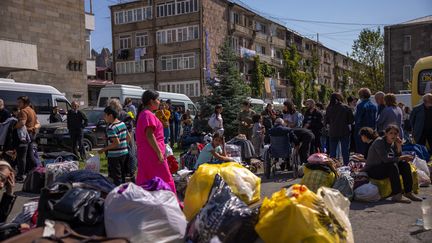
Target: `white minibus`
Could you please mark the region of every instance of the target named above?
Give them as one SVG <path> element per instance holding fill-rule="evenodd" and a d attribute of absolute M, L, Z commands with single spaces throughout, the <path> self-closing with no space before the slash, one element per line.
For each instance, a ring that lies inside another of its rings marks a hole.
<path fill-rule="evenodd" d="M 35 109 L 39 122 L 43 125 L 49 123 L 49 117 L 51 113 L 53 106 L 58 106 L 61 113 L 65 114 L 70 108 L 70 103 L 64 95 L 54 87 L 47 85 L 43 85 L 26 83 L 22 83 L 16 82 L 12 79 L 6 79 L 0 78 L 0 98 L 4 101 L 6 109 L 12 112 L 13 108 L 17 107 L 17 98 L 21 96 L 28 96 L 32 104 Z"/>
<path fill-rule="evenodd" d="M 108 85 L 101 89 L 98 100 L 97 107 L 105 107 L 109 99 L 116 98 L 120 100 L 122 105 L 127 97 L 131 98 L 134 105 L 138 108 L 141 103 L 141 96 L 145 90 L 138 86 L 128 85 L 115 84 L 111 85 Z M 160 95 L 160 100 L 165 100 L 170 99 L 174 107 L 180 106 L 185 111 L 189 109 L 193 118 L 197 113 L 197 109 L 195 105 L 189 97 L 183 94 L 176 93 L 162 92 L 158 91 Z"/>

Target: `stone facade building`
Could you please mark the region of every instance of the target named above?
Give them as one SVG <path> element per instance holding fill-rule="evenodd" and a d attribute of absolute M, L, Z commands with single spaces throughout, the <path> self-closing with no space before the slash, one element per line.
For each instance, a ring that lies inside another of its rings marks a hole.
<path fill-rule="evenodd" d="M 289 82 L 282 80 L 280 74 L 283 67 L 282 56 L 283 50 L 295 44 L 302 55 L 307 59 L 312 57 L 312 50 L 315 49 L 320 61 L 319 82 L 334 86 L 335 80 L 335 52 L 312 40 L 306 38 L 288 29 L 276 20 L 263 16 L 239 1 L 233 0 L 143 0 L 119 4 L 111 6 L 114 79 L 114 83 L 136 85 L 146 88 L 155 88 L 161 91 L 183 93 L 192 98 L 207 94 L 207 81 L 216 78 L 214 66 L 218 60 L 217 54 L 224 41 L 228 41 L 238 56 L 238 67 L 246 82 L 250 81 L 253 65 L 253 57 L 259 55 L 260 61 L 269 65 L 273 71 L 272 76 L 266 79 L 266 98 L 286 98 L 289 93 Z"/>
<path fill-rule="evenodd" d="M 407 90 L 412 79 L 412 70 L 418 59 L 424 57 L 432 55 L 432 15 L 405 22 L 400 24 L 388 26 L 384 28 L 385 70 L 384 68 L 385 78 L 385 91 L 388 92 L 398 93 L 402 90 Z"/>
<path fill-rule="evenodd" d="M 90 31 L 94 30 L 94 16 L 90 13 L 85 13 L 85 0 L 65 0 L 61 1 L 49 0 L 44 1 L 30 0 L 23 1 L 3 0 L 0 4 L 0 47 L 8 44 L 8 51 L 0 54 L 0 76 L 12 78 L 17 82 L 22 82 L 52 85 L 60 91 L 65 93 L 68 99 L 82 101 L 85 106 L 87 103 L 87 74 L 95 73 L 94 61 L 89 60 Z M 28 60 L 32 60 L 31 65 L 27 65 Z M 23 49 L 30 49 L 23 54 Z"/>

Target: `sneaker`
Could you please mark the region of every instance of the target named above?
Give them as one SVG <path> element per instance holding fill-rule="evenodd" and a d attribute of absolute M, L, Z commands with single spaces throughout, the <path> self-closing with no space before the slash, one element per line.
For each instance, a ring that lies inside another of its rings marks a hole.
<path fill-rule="evenodd" d="M 404 203 L 408 204 L 412 202 L 408 199 L 403 197 L 404 196 L 400 193 L 395 195 L 394 195 L 391 200 L 394 202 L 400 203 Z"/>
<path fill-rule="evenodd" d="M 423 201 L 423 199 L 415 195 L 411 192 L 410 193 L 406 193 L 404 196 L 409 199 L 413 201 Z"/>

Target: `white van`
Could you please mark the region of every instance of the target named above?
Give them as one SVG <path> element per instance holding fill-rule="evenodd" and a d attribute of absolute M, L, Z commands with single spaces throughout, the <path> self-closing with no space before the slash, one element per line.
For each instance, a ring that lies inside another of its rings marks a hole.
<path fill-rule="evenodd" d="M 4 79 L 0 78 L 0 99 L 4 100 L 6 109 L 8 109 L 11 113 L 13 108 L 17 107 L 17 98 L 21 96 L 28 96 L 31 102 L 35 109 L 39 121 L 42 125 L 49 123 L 49 117 L 51 113 L 53 106 L 58 106 L 60 109 L 60 111 L 65 113 L 71 108 L 70 103 L 63 94 L 53 87 L 48 85 L 42 85 L 26 83 L 22 83 L 16 82 L 12 79 Z"/>
<path fill-rule="evenodd" d="M 249 98 L 247 99 L 251 102 L 252 108 L 257 114 L 261 114 L 262 111 L 265 110 L 266 104 L 264 101 L 264 100 L 253 98 Z"/>
<path fill-rule="evenodd" d="M 403 104 L 411 109 L 412 109 L 411 94 L 412 93 L 403 93 L 399 94 L 395 94 L 396 98 L 396 102 L 399 103 L 399 102 L 403 103 Z M 371 97 L 371 101 L 375 104 L 376 104 L 376 102 L 373 94 Z"/>
<path fill-rule="evenodd" d="M 145 90 L 138 86 L 126 85 L 116 84 L 108 85 L 101 89 L 98 100 L 97 105 L 99 107 L 105 107 L 109 99 L 116 98 L 120 100 L 122 105 L 127 97 L 131 98 L 134 105 L 138 108 L 141 103 L 141 97 Z M 185 111 L 189 109 L 193 118 L 197 113 L 197 109 L 195 105 L 189 97 L 183 94 L 164 92 L 158 91 L 160 96 L 159 98 L 162 100 L 170 99 L 173 106 L 180 106 Z"/>

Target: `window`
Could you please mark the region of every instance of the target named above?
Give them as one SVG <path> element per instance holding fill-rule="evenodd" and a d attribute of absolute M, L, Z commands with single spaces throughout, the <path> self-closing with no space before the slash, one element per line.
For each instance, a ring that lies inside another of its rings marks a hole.
<path fill-rule="evenodd" d="M 404 38 L 404 51 L 411 51 L 411 35 L 405 35 Z"/>
<path fill-rule="evenodd" d="M 267 33 L 266 29 L 266 25 L 263 24 L 259 22 L 256 22 L 256 30 L 259 32 L 263 33 Z"/>
<path fill-rule="evenodd" d="M 184 94 L 190 97 L 196 97 L 200 96 L 200 81 L 196 80 L 194 81 L 184 81 L 165 83 L 160 83 L 159 86 L 159 91 L 167 92 L 180 93 Z M 187 109 L 191 110 L 191 112 L 193 115 L 196 113 L 196 109 L 194 105 L 192 104 L 188 104 Z"/>
<path fill-rule="evenodd" d="M 265 47 L 261 45 L 257 44 L 256 43 L 256 47 L 255 49 L 257 53 L 264 54 L 265 56 L 266 52 Z"/>
<path fill-rule="evenodd" d="M 198 0 L 186 0 L 182 1 L 173 1 L 160 4 L 157 5 L 157 17 L 164 17 L 190 13 L 199 11 L 198 10 Z"/>
<path fill-rule="evenodd" d="M 423 70 L 419 73 L 418 80 L 418 91 L 419 95 L 423 95 L 427 93 L 431 93 L 432 91 L 432 69 L 425 69 L 427 70 Z"/>
<path fill-rule="evenodd" d="M 124 22 L 124 13 L 123 11 L 121 12 L 116 12 L 115 15 L 115 24 L 123 24 Z"/>
<path fill-rule="evenodd" d="M 239 43 L 239 38 L 234 36 L 232 37 L 231 38 L 231 45 L 232 49 L 236 52 L 239 52 L 240 48 Z"/>
<path fill-rule="evenodd" d="M 197 25 L 196 26 L 180 27 L 181 28 L 170 29 L 166 29 L 158 31 L 156 35 L 158 45 L 159 44 L 164 44 L 178 42 L 186 41 L 195 40 L 199 38 L 199 29 Z"/>
<path fill-rule="evenodd" d="M 282 50 L 278 49 L 276 49 L 275 53 L 275 57 L 278 59 L 283 59 L 283 57 Z"/>
<path fill-rule="evenodd" d="M 125 36 L 120 36 L 119 40 L 120 42 L 120 47 L 121 51 L 123 49 L 127 49 L 131 48 L 131 36 L 129 35 Z"/>
<path fill-rule="evenodd" d="M 71 108 L 69 103 L 67 103 L 69 102 L 63 99 L 56 99 L 56 107 L 57 105 L 60 110 L 61 115 L 62 114 L 67 114 L 65 113 L 71 109 L 69 108 Z"/>
<path fill-rule="evenodd" d="M 149 42 L 148 33 L 146 32 L 142 33 L 136 33 L 136 47 L 145 47 L 149 45 Z"/>
<path fill-rule="evenodd" d="M 154 72 L 154 60 L 152 59 L 144 59 L 142 60 L 137 61 L 117 62 L 116 65 L 116 70 L 117 74 L 126 74 L 139 73 Z"/>
<path fill-rule="evenodd" d="M 410 82 L 412 78 L 412 72 L 411 74 L 412 68 L 411 70 L 411 65 L 404 65 L 403 70 L 403 82 Z"/>
<path fill-rule="evenodd" d="M 240 24 L 240 15 L 238 13 L 234 12 L 232 12 L 232 19 L 231 21 L 236 24 Z"/>
<path fill-rule="evenodd" d="M 194 69 L 196 65 L 195 64 L 195 54 L 193 53 L 189 53 L 185 54 L 171 55 L 161 56 L 161 71 L 186 70 L 189 69 Z"/>
<path fill-rule="evenodd" d="M 152 18 L 152 6 L 145 6 L 147 7 L 131 9 L 117 12 L 115 12 L 115 24 L 124 24 L 134 22 L 147 20 Z"/>

